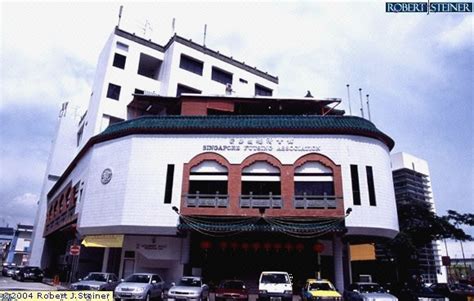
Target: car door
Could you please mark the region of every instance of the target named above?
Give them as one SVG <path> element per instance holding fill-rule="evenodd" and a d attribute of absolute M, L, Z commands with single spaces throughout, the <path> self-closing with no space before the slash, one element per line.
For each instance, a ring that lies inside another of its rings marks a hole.
<path fill-rule="evenodd" d="M 154 297 L 161 297 L 161 293 L 163 288 L 163 281 L 159 275 L 153 275 L 151 279 L 151 295 Z M 156 283 L 153 283 L 154 282 Z"/>

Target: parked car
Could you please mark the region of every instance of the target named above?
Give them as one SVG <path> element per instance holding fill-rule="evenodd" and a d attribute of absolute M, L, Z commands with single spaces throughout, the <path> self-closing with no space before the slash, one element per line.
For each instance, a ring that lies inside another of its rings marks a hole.
<path fill-rule="evenodd" d="M 13 266 L 12 274 L 12 276 L 11 274 L 12 279 L 18 280 L 18 275 L 20 271 L 21 268 L 23 268 L 23 266 L 15 266 L 14 268 Z"/>
<path fill-rule="evenodd" d="M 344 300 L 349 301 L 356 301 L 371 300 L 375 301 L 379 300 L 388 301 L 397 301 L 398 298 L 386 291 L 383 287 L 376 283 L 368 282 L 357 282 L 350 285 L 348 289 L 343 292 Z"/>
<path fill-rule="evenodd" d="M 14 271 L 17 272 L 14 276 L 16 280 L 20 281 L 31 280 L 42 282 L 44 275 L 44 273 L 42 269 L 38 267 L 34 266 L 26 266 Z"/>
<path fill-rule="evenodd" d="M 87 275 L 84 279 L 79 279 L 79 282 L 74 282 L 76 283 L 71 284 L 71 289 L 76 290 L 94 290 L 113 291 L 120 282 L 116 275 L 112 273 L 106 273 L 92 272 Z"/>
<path fill-rule="evenodd" d="M 471 285 L 456 283 L 454 284 L 442 283 L 431 284 L 430 288 L 435 292 L 449 298 L 450 301 L 474 301 L 474 289 Z"/>
<path fill-rule="evenodd" d="M 325 279 L 307 279 L 305 284 L 302 290 L 301 297 L 303 301 L 323 300 L 332 301 L 339 301 L 343 299 L 340 294 L 331 282 Z"/>
<path fill-rule="evenodd" d="M 276 298 L 282 301 L 292 301 L 293 296 L 292 287 L 292 283 L 289 275 L 287 272 L 275 271 L 265 271 L 261 273 L 259 280 L 259 286 L 258 301 L 272 301 Z"/>
<path fill-rule="evenodd" d="M 421 300 L 434 301 L 449 301 L 449 297 L 445 297 L 441 294 L 434 292 L 431 288 L 413 284 L 409 285 L 410 284 L 402 284 L 394 287 L 392 293 L 400 299 L 398 300 L 407 301 L 417 301 Z"/>
<path fill-rule="evenodd" d="M 152 298 L 160 298 L 160 300 L 163 300 L 163 290 L 164 282 L 161 277 L 157 274 L 149 273 L 136 273 L 129 276 L 124 280 L 115 288 L 114 293 L 114 298 L 119 299 L 139 299 L 148 301 Z"/>
<path fill-rule="evenodd" d="M 8 265 L 4 265 L 2 269 L 2 276 L 11 277 L 13 276 L 14 270 L 16 266 L 12 264 L 6 264 Z"/>
<path fill-rule="evenodd" d="M 220 283 L 215 292 L 215 301 L 249 301 L 249 295 L 245 283 L 241 280 L 225 280 Z"/>
<path fill-rule="evenodd" d="M 201 277 L 190 276 L 186 276 L 181 278 L 178 284 L 172 286 L 168 291 L 167 295 L 168 301 L 177 300 L 175 301 L 192 300 L 196 300 L 203 301 L 209 299 L 209 289 L 208 285 L 204 284 Z"/>

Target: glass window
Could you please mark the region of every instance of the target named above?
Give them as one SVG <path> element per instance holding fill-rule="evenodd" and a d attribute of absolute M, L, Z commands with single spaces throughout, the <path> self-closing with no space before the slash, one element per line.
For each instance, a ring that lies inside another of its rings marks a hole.
<path fill-rule="evenodd" d="M 266 96 L 272 96 L 272 89 L 266 87 L 259 84 L 255 84 L 255 95 Z"/>
<path fill-rule="evenodd" d="M 203 62 L 186 55 L 182 54 L 181 55 L 180 64 L 180 68 L 191 72 L 202 76 L 203 72 L 203 67 L 204 63 Z"/>
<path fill-rule="evenodd" d="M 233 77 L 232 73 L 225 71 L 216 67 L 212 67 L 212 77 L 211 75 L 212 80 L 216 81 L 223 84 L 232 84 Z"/>
<path fill-rule="evenodd" d="M 137 73 L 140 75 L 153 79 L 158 80 L 159 76 L 159 73 L 162 61 L 154 57 L 141 53 L 140 52 L 140 56 L 138 69 Z"/>
<path fill-rule="evenodd" d="M 123 69 L 125 68 L 126 58 L 126 56 L 116 53 L 115 53 L 113 62 L 113 66 L 118 68 Z"/>
<path fill-rule="evenodd" d="M 358 169 L 357 165 L 350 165 L 351 175 L 352 188 L 353 200 L 353 204 L 356 205 L 361 205 L 360 188 L 359 182 Z"/>
<path fill-rule="evenodd" d="M 369 199 L 369 204 L 372 206 L 376 206 L 376 199 L 374 183 L 373 170 L 371 166 L 366 166 L 367 181 L 368 185 Z"/>
<path fill-rule="evenodd" d="M 109 82 L 107 93 L 107 98 L 116 99 L 114 100 L 119 100 L 121 88 L 120 86 L 110 83 Z"/>

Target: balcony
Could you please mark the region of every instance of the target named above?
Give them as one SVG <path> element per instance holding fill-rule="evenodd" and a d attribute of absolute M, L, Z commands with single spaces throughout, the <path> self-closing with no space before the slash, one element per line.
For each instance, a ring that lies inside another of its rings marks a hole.
<path fill-rule="evenodd" d="M 337 197 L 333 195 L 308 195 L 304 194 L 302 195 L 295 195 L 293 199 L 294 208 L 299 209 L 337 209 Z"/>
<path fill-rule="evenodd" d="M 271 193 L 267 195 L 255 195 L 251 193 L 248 195 L 240 195 L 240 208 L 265 208 L 280 209 L 283 207 L 283 203 L 281 195 L 274 195 Z"/>
<path fill-rule="evenodd" d="M 229 196 L 222 194 L 201 194 L 198 192 L 195 194 L 185 194 L 184 199 L 187 207 L 194 207 L 215 208 L 227 208 L 229 204 Z"/>

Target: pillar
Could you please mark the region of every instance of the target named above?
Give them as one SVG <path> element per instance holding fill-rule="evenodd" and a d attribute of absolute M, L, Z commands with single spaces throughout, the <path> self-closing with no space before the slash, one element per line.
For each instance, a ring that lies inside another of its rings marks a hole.
<path fill-rule="evenodd" d="M 109 271 L 107 271 L 109 255 L 110 248 L 106 247 L 104 250 L 103 260 L 101 272 L 105 273 Z"/>
<path fill-rule="evenodd" d="M 342 293 L 344 290 L 344 284 L 343 261 L 343 244 L 340 236 L 336 234 L 333 234 L 333 249 L 334 269 L 335 281 L 334 285 L 335 285 L 337 290 Z"/>

